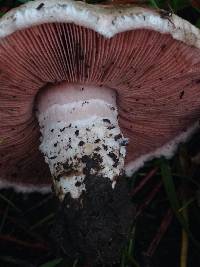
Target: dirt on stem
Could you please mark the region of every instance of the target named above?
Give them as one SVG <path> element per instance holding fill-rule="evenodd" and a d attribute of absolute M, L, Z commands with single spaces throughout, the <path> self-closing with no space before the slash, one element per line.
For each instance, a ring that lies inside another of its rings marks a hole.
<path fill-rule="evenodd" d="M 122 249 L 126 243 L 129 235 L 130 228 L 134 218 L 135 210 L 133 203 L 131 203 L 131 198 L 129 193 L 126 179 L 123 177 L 119 177 L 116 182 L 115 188 L 113 190 L 111 180 L 105 177 L 101 177 L 90 175 L 88 175 L 85 180 L 86 191 L 81 195 L 79 199 L 73 199 L 69 193 L 65 197 L 64 201 L 59 206 L 59 207 L 55 224 L 51 233 L 51 237 L 58 252 L 62 256 L 69 257 L 73 259 L 79 258 L 90 262 L 94 266 L 100 263 L 103 264 L 111 264 L 119 262 L 120 260 Z"/>

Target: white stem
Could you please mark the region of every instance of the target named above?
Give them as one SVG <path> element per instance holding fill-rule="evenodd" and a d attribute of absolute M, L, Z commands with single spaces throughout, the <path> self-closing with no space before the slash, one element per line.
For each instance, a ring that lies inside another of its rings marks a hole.
<path fill-rule="evenodd" d="M 53 178 L 54 190 L 61 201 L 63 200 L 66 193 L 70 193 L 72 198 L 79 198 L 82 192 L 86 190 L 84 182 L 84 178 L 88 175 L 95 175 L 101 177 L 106 177 L 112 180 L 112 184 L 114 188 L 116 178 L 122 174 L 124 170 L 124 162 L 126 151 L 126 145 L 127 141 L 123 136 L 118 125 L 117 114 L 117 110 L 112 99 L 112 104 L 107 102 L 103 99 L 92 99 L 75 101 L 65 104 L 52 103 L 48 96 L 48 102 L 52 104 L 44 108 L 46 109 L 41 108 L 42 100 L 39 101 L 39 109 L 38 118 L 42 135 L 41 140 L 40 151 L 44 154 L 45 160 L 48 164 Z M 87 96 L 87 91 L 92 88 L 87 89 L 85 93 Z M 43 95 L 40 99 L 44 99 Z M 108 94 L 110 95 L 109 89 Z"/>

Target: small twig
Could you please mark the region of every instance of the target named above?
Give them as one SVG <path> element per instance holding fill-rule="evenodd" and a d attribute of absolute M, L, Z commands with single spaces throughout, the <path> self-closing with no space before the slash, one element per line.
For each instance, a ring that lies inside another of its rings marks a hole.
<path fill-rule="evenodd" d="M 139 205 L 141 206 L 139 207 L 137 212 L 135 218 L 137 218 L 149 204 L 159 191 L 162 186 L 162 182 L 159 182 L 150 193 L 144 201 L 143 204 Z"/>
<path fill-rule="evenodd" d="M 166 232 L 171 222 L 173 217 L 173 213 L 171 209 L 172 208 L 169 208 L 161 223 L 161 224 L 157 232 L 155 237 L 148 248 L 146 253 L 144 254 L 147 255 L 148 257 L 152 257 L 156 250 L 162 238 Z"/>
<path fill-rule="evenodd" d="M 156 167 L 152 169 L 142 180 L 137 187 L 134 188 L 130 193 L 131 196 L 133 196 L 140 191 L 147 182 L 157 173 L 158 169 L 158 167 Z"/>
<path fill-rule="evenodd" d="M 188 246 L 189 242 L 188 238 L 188 234 L 184 228 L 182 227 L 181 239 L 181 243 L 180 260 L 180 267 L 187 267 L 188 257 Z M 185 220 L 188 224 L 188 206 L 184 204 L 182 208 L 180 209 Z M 182 202 L 185 203 L 186 195 L 186 188 L 183 187 L 182 192 Z"/>
<path fill-rule="evenodd" d="M 46 217 L 42 219 L 38 222 L 30 227 L 30 229 L 31 231 L 39 227 L 45 223 L 49 221 L 54 218 L 55 214 L 54 213 L 50 213 L 50 214 L 46 216 Z"/>

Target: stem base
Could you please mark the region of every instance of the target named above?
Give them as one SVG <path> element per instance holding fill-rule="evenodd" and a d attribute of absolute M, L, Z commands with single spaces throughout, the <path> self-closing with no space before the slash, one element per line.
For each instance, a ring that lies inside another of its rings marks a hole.
<path fill-rule="evenodd" d="M 59 250 L 61 255 L 74 258 L 81 258 L 92 262 L 92 267 L 99 263 L 111 264 L 119 262 L 121 255 L 121 251 L 127 240 L 130 228 L 134 217 L 135 211 L 133 204 L 131 201 L 127 187 L 127 180 L 123 177 L 118 177 L 115 188 L 113 190 L 111 180 L 107 178 L 94 176 L 88 176 L 85 178 L 86 192 L 78 199 L 73 199 L 68 193 L 65 197 L 64 201 L 60 204 L 60 208 L 57 215 L 57 219 L 52 234 L 54 242 Z"/>

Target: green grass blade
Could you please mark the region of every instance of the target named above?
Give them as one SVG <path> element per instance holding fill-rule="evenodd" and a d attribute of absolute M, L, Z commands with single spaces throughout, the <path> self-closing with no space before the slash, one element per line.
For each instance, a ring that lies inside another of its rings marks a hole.
<path fill-rule="evenodd" d="M 5 262 L 1 265 L 0 265 L 1 267 L 12 266 L 26 267 L 29 266 L 29 263 L 23 260 L 14 258 L 15 257 L 9 256 L 0 256 L 0 261 L 1 261 L 0 263 Z"/>
<path fill-rule="evenodd" d="M 194 7 L 193 7 L 196 11 L 200 13 L 200 8 Z"/>
<path fill-rule="evenodd" d="M 196 23 L 196 27 L 200 28 L 200 18 L 199 18 Z"/>
<path fill-rule="evenodd" d="M 127 251 L 128 255 L 132 256 L 133 254 L 135 242 L 135 232 L 136 228 L 135 230 L 135 225 L 134 225 L 131 231 L 129 242 Z"/>
<path fill-rule="evenodd" d="M 125 267 L 126 258 L 126 254 L 125 251 L 123 251 L 121 259 L 121 263 L 120 267 Z"/>
<path fill-rule="evenodd" d="M 128 255 L 127 254 L 128 259 L 132 266 L 133 267 L 140 267 L 140 266 L 132 256 Z"/>
<path fill-rule="evenodd" d="M 62 262 L 62 258 L 58 258 L 60 259 L 56 259 L 48 262 L 39 266 L 40 267 L 54 267 L 58 265 L 58 264 Z"/>
<path fill-rule="evenodd" d="M 1 233 L 5 224 L 8 214 L 9 209 L 9 205 L 7 205 L 7 206 L 4 213 L 2 217 L 2 219 L 0 223 L 0 233 Z"/>
<path fill-rule="evenodd" d="M 167 161 L 163 157 L 160 161 L 161 174 L 163 182 L 165 189 L 166 192 L 172 208 L 176 213 L 179 208 L 180 208 L 180 204 L 178 199 L 177 196 L 173 179 L 171 172 L 170 166 Z"/>
<path fill-rule="evenodd" d="M 22 213 L 22 211 L 17 207 L 16 206 L 14 203 L 2 194 L 0 192 L 0 199 L 1 199 L 5 202 L 16 211 L 19 213 Z"/>
<path fill-rule="evenodd" d="M 46 223 L 52 219 L 53 217 L 54 219 L 55 214 L 54 213 L 50 213 L 50 214 L 35 224 L 30 227 L 30 229 L 31 231 L 41 226 L 45 223 Z"/>
<path fill-rule="evenodd" d="M 149 0 L 149 4 L 150 6 L 155 8 L 159 8 L 158 4 L 157 4 L 156 0 Z"/>
<path fill-rule="evenodd" d="M 76 267 L 78 263 L 78 259 L 77 258 L 74 262 L 72 267 Z"/>
<path fill-rule="evenodd" d="M 184 217 L 182 213 L 179 212 L 180 209 L 181 211 L 181 206 L 178 199 L 176 192 L 174 183 L 173 178 L 171 173 L 171 169 L 169 164 L 166 159 L 162 158 L 160 160 L 160 164 L 161 174 L 162 178 L 166 193 L 172 209 L 174 212 L 179 222 L 186 232 L 190 238 L 193 242 L 198 248 L 200 251 L 200 244 L 194 237 L 190 230 L 187 222 Z"/>

